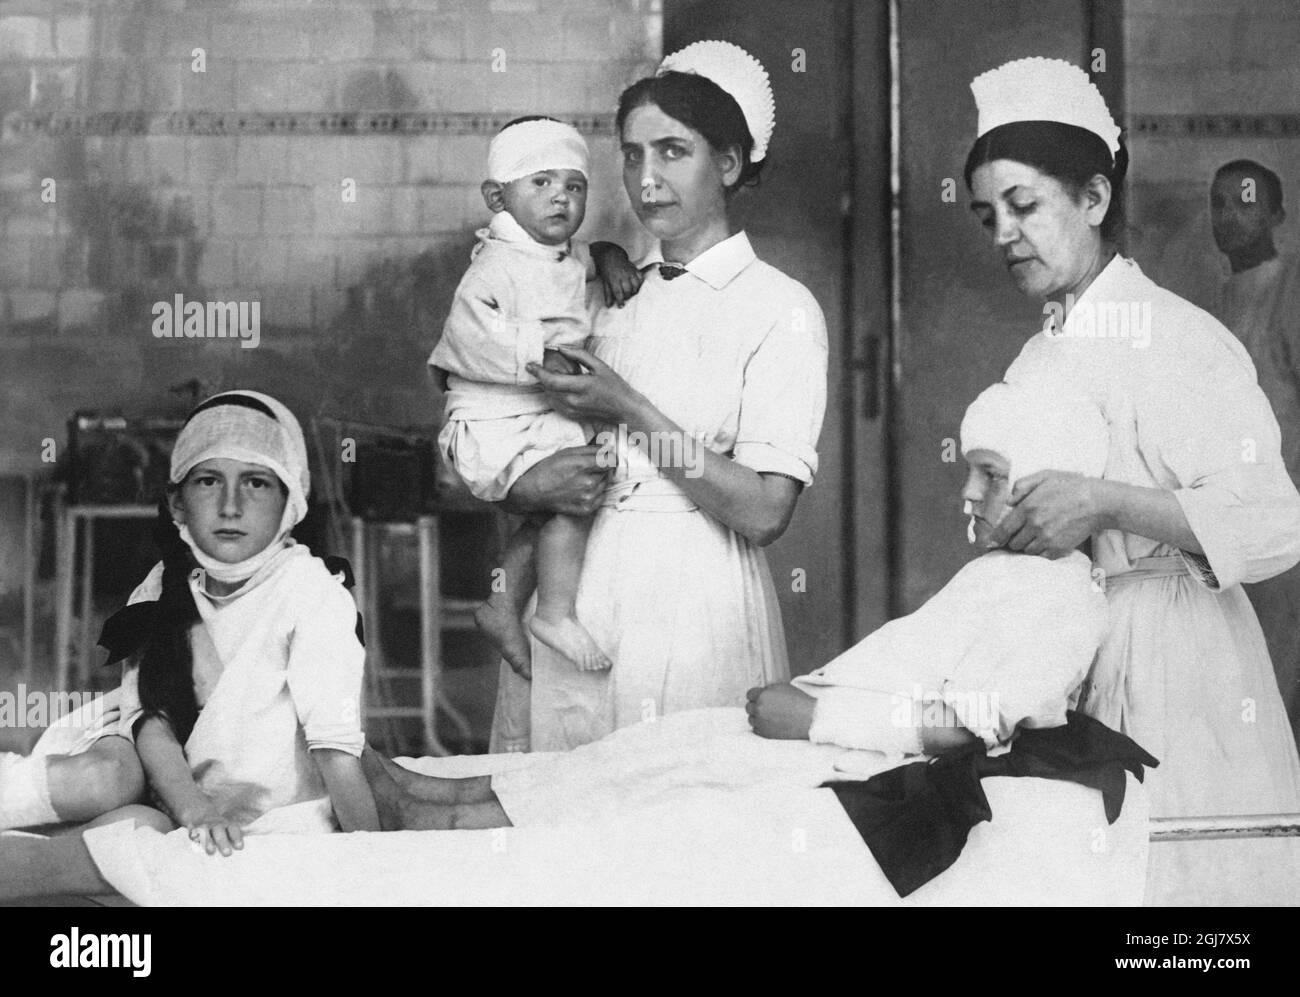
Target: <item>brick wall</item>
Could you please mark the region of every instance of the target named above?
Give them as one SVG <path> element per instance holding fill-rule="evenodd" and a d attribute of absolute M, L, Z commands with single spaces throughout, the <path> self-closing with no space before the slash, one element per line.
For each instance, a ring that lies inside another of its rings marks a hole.
<path fill-rule="evenodd" d="M 585 236 L 639 240 L 621 188 L 609 120 L 620 89 L 653 68 L 660 54 L 659 0 L 47 0 L 0 1 L 0 464 L 11 474 L 41 468 L 41 440 L 65 440 L 65 420 L 79 407 L 134 412 L 183 411 L 187 398 L 168 389 L 197 377 L 205 391 L 241 385 L 271 391 L 304 415 L 322 411 L 382 423 L 429 424 L 434 417 L 423 364 L 485 213 L 478 190 L 491 131 L 515 114 L 546 113 L 585 121 L 595 165 Z M 155 339 L 149 305 L 177 293 L 191 300 L 260 301 L 262 343 L 254 350 L 230 341 Z M 403 130 L 374 129 L 360 112 L 402 112 Z M 0 551 L 12 551 L 16 524 L 0 528 Z M 0 594 L 17 582 L 10 569 L 0 566 Z M 355 203 L 342 199 L 343 179 L 356 181 Z M 45 179 L 54 181 L 54 201 L 41 199 Z M 204 72 L 194 72 L 195 49 L 203 49 Z"/>
<path fill-rule="evenodd" d="M 5 389 L 0 406 L 0 456 L 18 469 L 39 463 L 39 438 L 62 435 L 62 421 L 77 406 L 144 408 L 167 404 L 166 388 L 196 375 L 208 387 L 261 384 L 311 412 L 321 403 L 367 420 L 429 422 L 422 359 L 484 212 L 478 190 L 490 129 L 461 126 L 459 134 L 268 134 L 239 128 L 239 112 L 359 112 L 608 115 L 620 89 L 652 67 L 658 54 L 657 5 L 647 0 L 545 3 L 535 0 L 196 2 L 157 0 L 81 2 L 0 2 L 0 111 L 9 117 L 0 148 L 0 363 Z M 262 346 L 252 351 L 229 342 L 161 341 L 150 337 L 148 304 L 178 291 L 191 297 L 261 301 Z M 609 136 L 592 136 L 595 190 L 587 230 L 631 237 Z M 109 112 L 60 134 L 32 117 L 38 112 Z M 148 134 L 111 134 L 132 128 L 128 112 L 144 112 Z M 210 115 L 200 126 L 176 112 L 227 112 L 217 128 Z M 344 203 L 340 186 L 346 177 L 358 185 L 355 203 Z M 55 203 L 41 201 L 42 179 L 55 180 Z M 193 50 L 203 49 L 205 72 L 192 72 Z"/>
<path fill-rule="evenodd" d="M 1153 135 L 1137 135 L 1132 141 L 1130 217 L 1135 231 L 1130 250 L 1156 279 L 1202 305 L 1209 305 L 1228 270 L 1223 257 L 1215 249 L 1209 228 L 1208 191 L 1216 167 L 1242 156 L 1262 162 L 1280 173 L 1293 209 L 1279 236 L 1283 249 L 1300 249 L 1300 169 L 1300 103 L 1300 6 L 1290 0 L 1187 0 L 1174 5 L 1164 0 L 1125 0 L 1126 102 L 1130 123 L 1144 116 L 1165 116 L 1169 127 Z M 1262 115 L 1283 115 L 1290 122 L 1291 134 L 1188 134 L 1181 128 L 1189 123 L 1226 129 L 1251 128 Z"/>

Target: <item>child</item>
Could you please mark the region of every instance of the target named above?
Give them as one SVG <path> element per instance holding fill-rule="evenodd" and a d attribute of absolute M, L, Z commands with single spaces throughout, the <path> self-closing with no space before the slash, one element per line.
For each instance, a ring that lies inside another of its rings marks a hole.
<path fill-rule="evenodd" d="M 367 752 L 363 758 L 385 826 L 448 828 L 581 821 L 663 802 L 672 795 L 708 788 L 745 789 L 761 784 L 819 786 L 836 772 L 861 778 L 892 767 L 903 754 L 937 755 L 980 739 L 994 752 L 1003 751 L 1021 728 L 1062 726 L 1107 628 L 1107 602 L 1082 552 L 1058 560 L 989 549 L 967 565 L 919 611 L 887 624 L 810 676 L 750 691 L 746 708 L 756 739 L 738 709 L 684 711 L 625 729 L 561 756 L 488 778 L 445 781 L 415 774 Z M 971 521 L 971 542 L 985 546 L 995 523 L 1005 513 L 1013 479 L 1047 468 L 1096 476 L 1104 470 L 1109 439 L 1105 420 L 1092 403 L 1061 388 L 1035 389 L 996 384 L 971 404 L 961 428 L 962 448 L 970 469 L 962 493 Z"/>
<path fill-rule="evenodd" d="M 195 408 L 180 433 L 172 455 L 163 563 L 156 565 L 106 632 L 136 632 L 142 655 L 123 682 L 121 732 L 132 735 L 152 794 L 168 815 L 211 854 L 241 847 L 244 832 L 378 829 L 375 807 L 357 762 L 364 742 L 359 710 L 364 652 L 356 634 L 356 606 L 338 578 L 288 534 L 305 515 L 310 479 L 303 435 L 295 417 L 280 402 L 256 392 L 236 391 L 216 395 Z"/>
<path fill-rule="evenodd" d="M 479 243 L 458 289 L 440 340 L 428 361 L 440 378 L 445 378 L 447 422 L 438 440 L 444 457 L 478 498 L 494 503 L 505 499 L 516 480 L 536 463 L 564 448 L 586 446 L 593 433 L 553 411 L 528 367 L 531 362 L 561 373 L 579 373 L 579 367 L 560 351 L 585 344 L 590 328 L 587 285 L 593 274 L 592 257 L 599 261 L 609 300 L 620 302 L 638 290 L 642 279 L 620 248 L 605 243 L 587 247 L 572 237 L 584 221 L 589 157 L 584 139 L 573 127 L 550 118 L 531 117 L 510 122 L 492 141 L 482 195 L 494 216 L 488 227 L 478 232 Z M 529 627 L 533 635 L 586 671 L 608 668 L 611 664 L 576 617 L 574 610 L 590 519 L 557 514 L 542 521 L 531 520 L 513 536 L 503 557 L 504 583 L 478 611 L 476 622 L 518 674 L 529 677 L 530 655 L 520 618 L 535 586 L 539 597 Z"/>

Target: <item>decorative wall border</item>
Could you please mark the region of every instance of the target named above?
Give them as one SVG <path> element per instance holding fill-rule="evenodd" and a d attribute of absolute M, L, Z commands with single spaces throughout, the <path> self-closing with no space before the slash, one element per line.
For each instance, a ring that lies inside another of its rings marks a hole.
<path fill-rule="evenodd" d="M 1130 135 L 1157 138 L 1184 138 L 1207 139 L 1238 138 L 1300 138 L 1300 114 L 1292 113 L 1271 114 L 1137 114 L 1128 116 L 1128 130 Z"/>
<path fill-rule="evenodd" d="M 183 111 L 175 112 L 110 111 L 106 112 L 16 112 L 4 117 L 4 132 L 11 135 L 92 136 L 156 135 L 221 136 L 225 135 L 306 136 L 333 135 L 356 136 L 395 135 L 424 135 L 491 136 L 512 119 L 528 113 L 482 112 L 429 113 L 404 111 L 298 112 Z M 599 136 L 614 135 L 614 114 L 553 115 L 574 125 L 581 133 Z"/>

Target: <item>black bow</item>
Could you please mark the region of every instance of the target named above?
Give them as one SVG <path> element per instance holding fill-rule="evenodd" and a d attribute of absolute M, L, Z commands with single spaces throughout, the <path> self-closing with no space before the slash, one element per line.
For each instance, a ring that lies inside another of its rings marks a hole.
<path fill-rule="evenodd" d="M 1120 814 L 1125 793 L 1125 770 L 1142 782 L 1145 767 L 1155 767 L 1160 763 L 1132 740 L 1085 715 L 1070 710 L 1065 726 L 1020 731 L 1007 754 L 989 758 L 982 743 L 926 761 L 900 766 L 861 782 L 828 783 L 899 896 L 905 897 L 951 866 L 958 859 L 972 827 L 994 817 L 979 780 L 989 776 L 1028 776 L 1073 782 L 1101 790 L 1107 821 L 1113 823 Z"/>

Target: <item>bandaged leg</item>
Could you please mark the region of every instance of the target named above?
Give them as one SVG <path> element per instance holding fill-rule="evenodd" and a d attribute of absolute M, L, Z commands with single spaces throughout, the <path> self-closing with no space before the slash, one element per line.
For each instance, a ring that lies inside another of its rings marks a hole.
<path fill-rule="evenodd" d="M 0 830 L 54 823 L 60 820 L 51 802 L 46 758 L 4 753 L 0 755 Z"/>
<path fill-rule="evenodd" d="M 809 740 L 815 743 L 833 744 L 849 748 L 882 752 L 888 755 L 920 754 L 922 749 L 919 705 L 906 695 L 840 686 L 823 689 L 819 696 L 817 687 L 804 687 L 805 691 L 817 696 L 813 722 L 809 731 Z"/>

